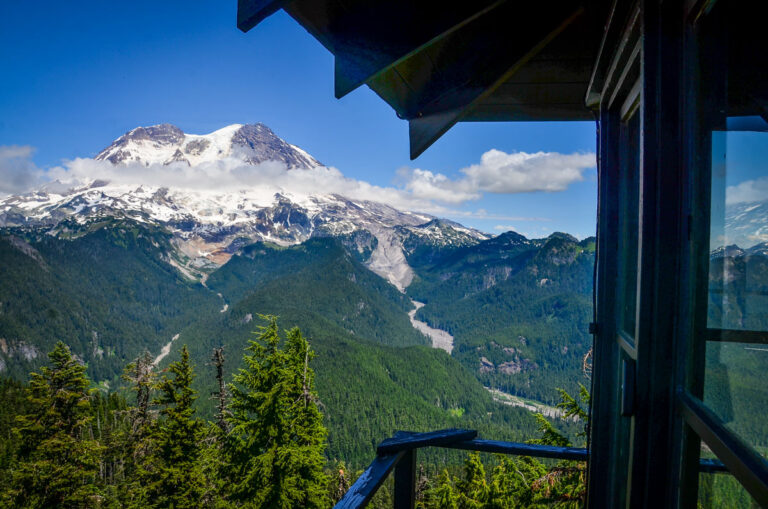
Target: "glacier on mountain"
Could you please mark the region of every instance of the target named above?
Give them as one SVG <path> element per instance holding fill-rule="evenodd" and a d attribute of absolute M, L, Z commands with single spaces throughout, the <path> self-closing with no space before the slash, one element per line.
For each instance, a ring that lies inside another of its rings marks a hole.
<path fill-rule="evenodd" d="M 173 262 L 183 274 L 203 280 L 208 273 L 225 263 L 243 246 L 258 241 L 287 245 L 300 243 L 312 237 L 327 236 L 348 239 L 362 232 L 371 239 L 367 266 L 403 292 L 414 276 L 404 251 L 404 241 L 416 238 L 431 245 L 472 244 L 489 237 L 481 232 L 425 214 L 403 211 L 382 203 L 350 199 L 338 194 L 285 189 L 265 183 L 240 189 L 185 186 L 185 168 L 212 167 L 230 161 L 275 172 L 306 172 L 319 167 L 320 163 L 305 151 L 282 140 L 263 124 L 248 125 L 234 124 L 205 135 L 189 135 L 169 123 L 156 126 L 139 127 L 123 135 L 95 157 L 102 164 L 111 164 L 119 173 L 117 179 L 90 179 L 72 182 L 52 182 L 31 193 L 10 196 L 0 201 L 0 228 L 37 228 L 55 236 L 62 231 L 61 224 L 65 219 L 83 225 L 109 216 L 157 225 L 169 231 L 178 252 Z M 179 178 L 176 184 L 165 186 L 146 185 L 141 176 L 161 164 Z"/>

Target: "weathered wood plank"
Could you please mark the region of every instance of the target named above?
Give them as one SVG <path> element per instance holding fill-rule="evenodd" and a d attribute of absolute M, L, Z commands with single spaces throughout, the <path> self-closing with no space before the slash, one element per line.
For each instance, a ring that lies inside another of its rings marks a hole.
<path fill-rule="evenodd" d="M 416 501 L 416 464 L 417 450 L 413 449 L 407 451 L 395 468 L 394 477 L 394 509 L 414 509 Z"/>
<path fill-rule="evenodd" d="M 334 507 L 336 509 L 355 509 L 365 507 L 370 500 L 395 466 L 403 457 L 406 453 L 401 451 L 396 453 L 387 455 L 379 455 L 375 459 L 344 496 Z"/>
<path fill-rule="evenodd" d="M 449 448 L 514 455 L 558 459 L 562 459 L 582 461 L 586 461 L 590 455 L 587 448 L 560 447 L 529 444 L 478 439 L 444 445 L 443 447 Z"/>
<path fill-rule="evenodd" d="M 377 454 L 381 456 L 422 447 L 439 446 L 445 446 L 448 444 L 470 440 L 477 436 L 477 430 L 451 429 L 447 429 L 437 431 L 424 433 L 406 432 L 397 432 L 394 437 L 385 440 L 380 443 L 377 449 Z"/>

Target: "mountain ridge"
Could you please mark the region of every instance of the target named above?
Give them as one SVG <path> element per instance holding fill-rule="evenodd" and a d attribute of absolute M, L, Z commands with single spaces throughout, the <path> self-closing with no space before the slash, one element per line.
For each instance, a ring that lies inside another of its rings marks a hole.
<path fill-rule="evenodd" d="M 139 163 L 144 165 L 159 164 L 185 163 L 190 166 L 232 157 L 249 164 L 258 164 L 268 161 L 278 161 L 284 163 L 289 169 L 298 168 L 309 169 L 322 164 L 302 149 L 281 139 L 266 124 L 232 124 L 207 134 L 201 135 L 187 134 L 175 125 L 164 123 L 145 127 L 137 127 L 121 136 L 95 156 L 95 160 L 102 160 L 117 164 Z"/>
<path fill-rule="evenodd" d="M 28 227 L 42 229 L 53 235 L 59 235 L 64 220 L 71 219 L 82 225 L 112 217 L 122 217 L 167 228 L 172 233 L 178 268 L 186 277 L 202 281 L 246 244 L 263 241 L 285 246 L 299 244 L 310 238 L 328 236 L 346 239 L 348 247 L 360 255 L 369 268 L 402 291 L 410 284 L 414 274 L 404 255 L 404 239 L 415 236 L 435 245 L 467 245 L 486 239 L 488 235 L 447 220 L 441 220 L 439 229 L 448 235 L 435 235 L 435 218 L 431 215 L 400 210 L 383 203 L 352 199 L 333 193 L 305 193 L 259 186 L 236 190 L 196 189 L 185 188 L 183 182 L 173 187 L 147 185 L 141 182 L 114 183 L 106 179 L 93 179 L 68 186 L 60 182 L 48 184 L 33 192 L 0 199 L 0 228 Z M 189 135 L 169 123 L 135 128 L 117 139 L 94 158 L 117 167 L 134 165 L 179 165 L 191 167 L 233 160 L 242 165 L 280 164 L 284 171 L 309 171 L 321 163 L 300 148 L 281 139 L 266 124 L 232 124 L 207 135 Z"/>

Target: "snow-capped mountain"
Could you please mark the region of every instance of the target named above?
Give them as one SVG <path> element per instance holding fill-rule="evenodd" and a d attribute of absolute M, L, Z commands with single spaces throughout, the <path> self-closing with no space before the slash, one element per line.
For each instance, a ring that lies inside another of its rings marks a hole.
<path fill-rule="evenodd" d="M 258 123 L 248 125 L 234 124 L 205 135 L 187 134 L 174 125 L 166 124 L 136 128 L 120 137 L 95 157 L 96 160 L 105 160 L 115 164 L 139 162 L 145 165 L 181 162 L 192 166 L 232 157 L 250 164 L 258 164 L 269 160 L 283 162 L 289 168 L 310 168 L 322 165 L 318 161 L 297 146 L 289 144 L 280 138 L 266 125 Z"/>
<path fill-rule="evenodd" d="M 28 194 L 12 196 L 0 201 L 0 228 L 40 229 L 51 235 L 72 235 L 72 225 L 87 225 L 112 217 L 156 225 L 171 232 L 177 253 L 168 259 L 189 277 L 201 278 L 225 263 L 243 246 L 258 241 L 267 241 L 283 245 L 298 244 L 312 237 L 329 236 L 340 238 L 347 248 L 366 262 L 369 268 L 403 291 L 414 277 L 403 246 L 405 240 L 412 246 L 415 238 L 428 245 L 471 245 L 489 237 L 481 232 L 423 214 L 401 211 L 382 203 L 349 199 L 336 194 L 309 194 L 254 187 L 233 191 L 187 189 L 181 181 L 178 187 L 158 187 L 126 182 L 114 183 L 104 180 L 91 180 L 69 186 L 54 182 Z M 193 166 L 234 158 L 250 166 L 273 160 L 285 165 L 285 171 L 299 171 L 319 166 L 317 160 L 299 148 L 282 140 L 264 125 L 232 125 L 206 135 L 187 135 L 171 124 L 137 128 L 122 136 L 95 157 L 131 171 L 130 165 L 179 164 Z"/>

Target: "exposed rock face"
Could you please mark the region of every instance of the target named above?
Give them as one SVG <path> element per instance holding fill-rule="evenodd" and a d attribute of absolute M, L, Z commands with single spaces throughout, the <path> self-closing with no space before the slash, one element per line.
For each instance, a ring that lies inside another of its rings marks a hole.
<path fill-rule="evenodd" d="M 483 357 L 480 358 L 480 363 L 479 372 L 481 373 L 485 373 L 494 371 L 495 367 L 495 366 L 490 360 L 483 356 Z"/>
<path fill-rule="evenodd" d="M 24 240 L 16 236 L 11 235 L 8 239 L 13 247 L 17 249 L 26 255 L 38 262 L 42 268 L 46 269 L 45 263 L 42 257 L 38 251 L 28 243 Z"/>
<path fill-rule="evenodd" d="M 257 164 L 271 160 L 277 160 L 285 162 L 289 168 L 303 168 L 320 166 L 320 163 L 305 152 L 279 138 L 270 128 L 262 123 L 242 125 L 234 134 L 231 141 L 232 150 L 234 154 L 242 154 L 243 160 L 251 164 Z"/>
<path fill-rule="evenodd" d="M 4 338 L 0 338 L 0 373 L 4 370 L 7 364 L 6 360 L 11 361 L 14 359 L 28 361 L 32 361 L 41 355 L 39 349 L 33 345 L 24 341 L 16 341 Z"/>
<path fill-rule="evenodd" d="M 185 134 L 179 128 L 171 124 L 160 124 L 155 126 L 143 127 L 139 127 L 127 133 L 119 138 L 106 149 L 99 153 L 96 157 L 97 160 L 106 160 L 114 164 L 118 164 L 130 161 L 134 155 L 130 149 L 138 143 L 148 142 L 160 145 L 174 146 L 179 145 L 183 142 Z"/>
<path fill-rule="evenodd" d="M 201 155 L 211 144 L 209 140 L 205 139 L 197 139 L 189 142 L 185 145 L 184 152 L 190 155 Z"/>
<path fill-rule="evenodd" d="M 537 364 L 529 359 L 517 359 L 505 362 L 499 365 L 498 368 L 499 372 L 509 375 L 513 375 L 525 371 L 536 369 L 539 368 Z"/>

